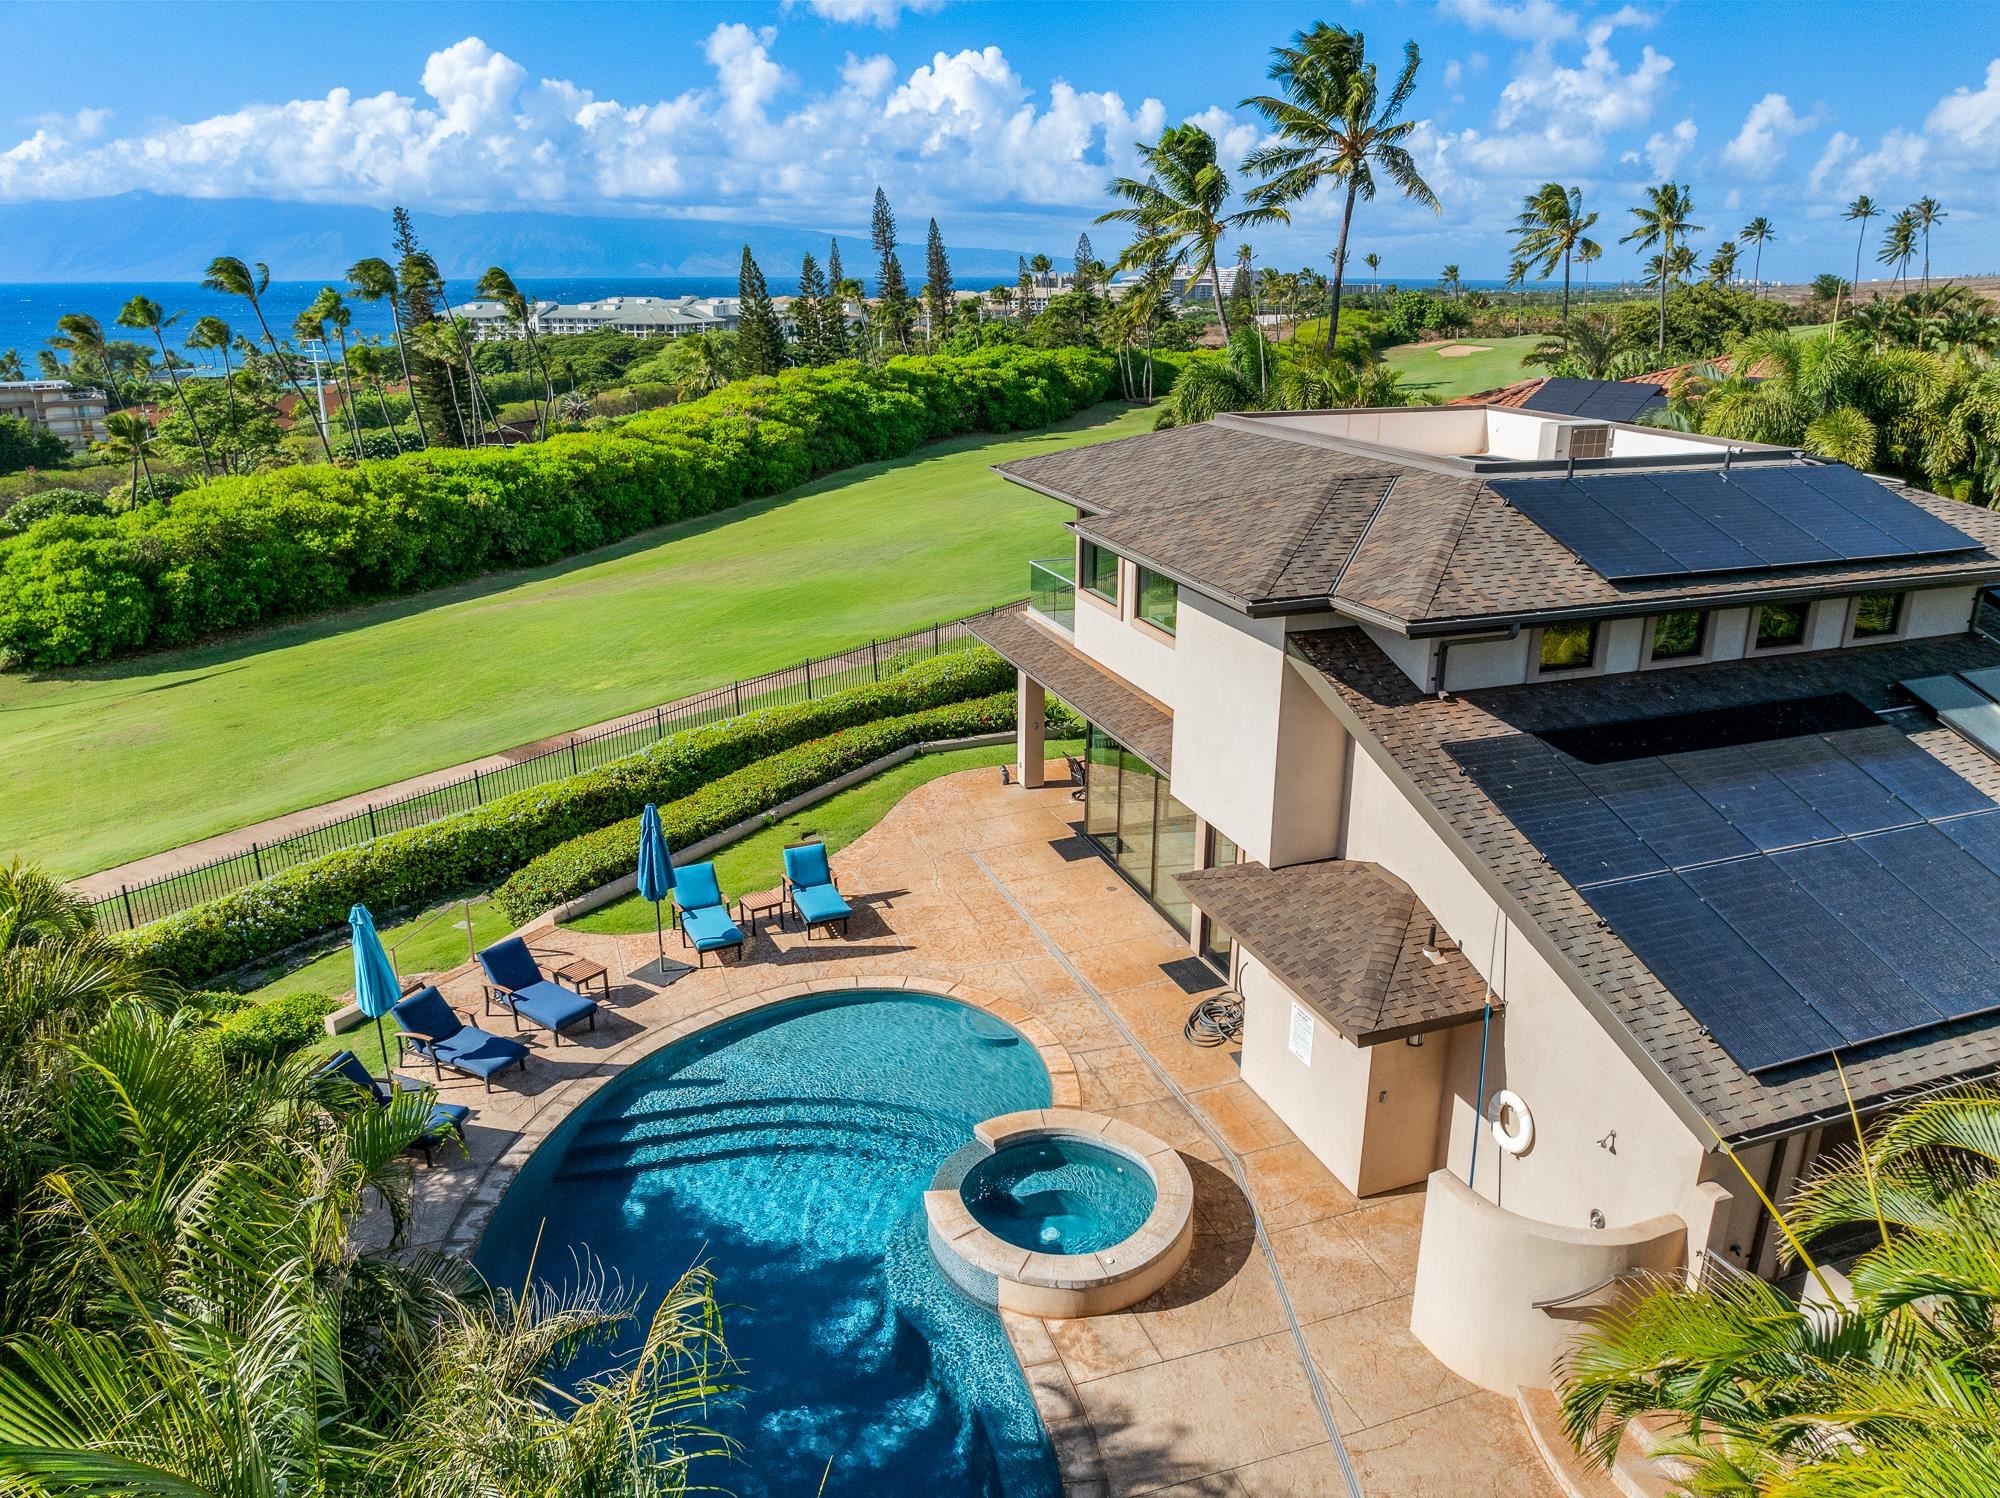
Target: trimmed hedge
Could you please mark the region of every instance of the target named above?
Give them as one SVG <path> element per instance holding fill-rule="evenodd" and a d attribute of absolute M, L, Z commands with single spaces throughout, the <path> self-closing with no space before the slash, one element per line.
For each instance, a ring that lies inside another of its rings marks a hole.
<path fill-rule="evenodd" d="M 1015 671 L 984 647 L 948 652 L 883 680 L 792 707 L 767 709 L 669 736 L 655 745 L 581 774 L 512 794 L 459 814 L 310 860 L 123 936 L 139 960 L 190 986 L 338 928 L 356 901 L 382 911 L 410 906 L 464 887 L 491 883 L 570 839 L 637 815 L 648 801 L 665 805 L 767 757 L 844 729 L 993 695 L 1011 689 Z"/>
<path fill-rule="evenodd" d="M 320 993 L 300 992 L 285 995 L 233 1011 L 220 1021 L 213 1033 L 217 1050 L 224 1062 L 233 1067 L 264 1065 L 283 1059 L 319 1039 L 324 1033 L 324 1018 L 338 1006 L 333 998 Z"/>
<path fill-rule="evenodd" d="M 1015 695 L 1006 693 L 848 728 L 763 759 L 660 808 L 663 830 L 671 847 L 686 847 L 901 748 L 931 740 L 958 738 L 1011 728 L 1015 718 Z M 560 844 L 511 876 L 494 893 L 495 902 L 518 925 L 539 913 L 627 874 L 637 866 L 639 819 L 635 816 Z"/>
<path fill-rule="evenodd" d="M 0 656 L 16 666 L 60 666 L 186 642 L 222 631 L 439 586 L 499 569 L 544 565 L 652 527 L 710 514 L 851 464 L 900 456 L 927 439 L 973 430 L 1004 431 L 1045 425 L 1105 399 L 1114 385 L 1112 361 L 1097 350 L 1014 348 L 957 356 L 896 358 L 875 369 L 847 363 L 739 381 L 692 402 L 637 416 L 609 431 L 559 436 L 515 449 L 439 450 L 342 467 L 308 466 L 230 478 L 115 516 L 53 515 L 0 542 Z"/>

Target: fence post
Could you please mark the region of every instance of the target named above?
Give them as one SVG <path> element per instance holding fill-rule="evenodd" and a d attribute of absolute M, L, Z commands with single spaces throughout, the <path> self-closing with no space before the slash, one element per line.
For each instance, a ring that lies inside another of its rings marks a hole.
<path fill-rule="evenodd" d="M 479 770 L 475 767 L 472 773 L 472 780 L 475 791 L 475 805 L 483 805 L 483 789 Z"/>
<path fill-rule="evenodd" d="M 655 713 L 656 742 L 664 737 L 663 716 L 663 709 L 656 706 Z"/>
<path fill-rule="evenodd" d="M 263 876 L 259 846 L 257 842 L 253 840 L 251 847 L 253 859 L 253 866 L 256 876 L 260 881 Z"/>
<path fill-rule="evenodd" d="M 134 916 L 128 886 L 121 883 L 120 891 L 129 930 L 137 930 L 137 923 Z"/>
<path fill-rule="evenodd" d="M 874 681 L 880 683 L 880 670 L 878 644 L 877 640 L 871 639 L 870 645 L 871 663 Z"/>
<path fill-rule="evenodd" d="M 933 656 L 939 653 L 940 649 L 939 624 L 934 623 L 932 627 L 932 650 Z"/>
<path fill-rule="evenodd" d="M 742 711 L 741 696 L 741 689 L 742 683 L 739 678 L 733 685 L 735 709 L 735 715 L 741 715 Z"/>
<path fill-rule="evenodd" d="M 578 767 L 575 736 L 571 736 L 569 743 L 569 755 L 571 762 L 573 775 L 577 773 Z"/>
<path fill-rule="evenodd" d="M 812 700 L 813 694 L 812 660 L 808 657 L 804 663 L 804 674 L 807 700 Z"/>
<path fill-rule="evenodd" d="M 371 802 L 367 808 L 367 813 L 371 839 L 376 837 L 378 833 L 374 807 Z"/>

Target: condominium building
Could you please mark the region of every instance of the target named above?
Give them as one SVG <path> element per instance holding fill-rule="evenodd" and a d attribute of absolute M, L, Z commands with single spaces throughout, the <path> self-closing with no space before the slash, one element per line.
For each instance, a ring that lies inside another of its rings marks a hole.
<path fill-rule="evenodd" d="M 1242 996 L 1241 1077 L 1357 1196 L 1420 1190 L 1426 1199 L 1411 1327 L 1448 1367 L 1488 1389 L 1542 1388 L 1576 1323 L 1643 1272 L 1783 1275 L 1779 1236 L 1757 1193 L 1780 1199 L 1819 1155 L 1852 1139 L 1848 1098 L 1866 1116 L 1913 1094 L 1994 1072 L 2000 1041 L 2000 647 L 1976 628 L 1983 590 L 2000 579 L 2000 515 L 1788 451 L 1572 414 L 1497 406 L 1223 415 L 1207 423 L 1005 463 L 998 472 L 1068 508 L 1074 553 L 1033 567 L 1030 603 L 972 626 L 1019 669 L 1019 777 L 1039 783 L 1044 694 L 1056 694 L 1090 722 L 1078 829 Z"/>
<path fill-rule="evenodd" d="M 567 335 L 609 330 L 635 337 L 673 337 L 691 333 L 721 331 L 736 328 L 740 314 L 739 297 L 682 297 L 618 296 L 577 304 L 537 301 L 530 315 L 533 330 L 539 335 Z M 475 300 L 452 307 L 451 312 L 465 322 L 480 341 L 522 337 L 521 325 L 503 304 L 488 300 Z"/>
<path fill-rule="evenodd" d="M 107 398 L 102 390 L 75 387 L 67 381 L 38 380 L 30 381 L 0 381 L 0 415 L 13 416 L 62 438 L 74 453 L 83 451 L 92 443 L 105 440 L 105 418 L 108 413 Z"/>

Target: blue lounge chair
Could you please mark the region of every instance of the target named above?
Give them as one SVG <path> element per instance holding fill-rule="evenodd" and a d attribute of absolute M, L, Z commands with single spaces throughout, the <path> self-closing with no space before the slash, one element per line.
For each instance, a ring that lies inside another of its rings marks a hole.
<path fill-rule="evenodd" d="M 487 1015 L 496 1000 L 512 1011 L 517 1032 L 523 1018 L 551 1032 L 559 1046 L 564 1027 L 586 1019 L 594 1032 L 599 1003 L 569 988 L 545 979 L 523 939 L 511 936 L 478 953 L 478 960 L 487 980 L 484 986 Z"/>
<path fill-rule="evenodd" d="M 492 1077 L 512 1064 L 525 1068 L 530 1049 L 517 1040 L 498 1036 L 462 1021 L 434 986 L 426 987 L 394 1006 L 391 1011 L 405 1055 L 412 1053 L 432 1064 L 439 1079 L 444 1066 L 484 1081 L 487 1092 L 492 1090 Z"/>
<path fill-rule="evenodd" d="M 787 845 L 783 851 L 785 894 L 809 939 L 814 926 L 823 926 L 831 933 L 836 925 L 842 938 L 847 937 L 851 906 L 838 892 L 837 882 L 831 872 L 825 845 L 819 841 Z"/>
<path fill-rule="evenodd" d="M 672 893 L 684 945 L 692 945 L 698 954 L 698 965 L 705 965 L 705 954 L 734 947 L 742 961 L 746 938 L 734 920 L 720 891 L 713 864 L 705 862 L 677 868 Z"/>
<path fill-rule="evenodd" d="M 382 1108 L 388 1108 L 393 1100 L 390 1087 L 378 1082 L 353 1051 L 340 1051 L 315 1074 L 315 1080 L 343 1083 L 362 1089 Z M 465 1123 L 472 1109 L 465 1105 L 433 1100 L 426 1133 L 417 1143 L 424 1151 L 428 1162 L 434 1164 L 436 1146 L 454 1135 L 463 1145 Z M 408 1078 L 391 1077 L 398 1090 L 431 1092 L 430 1086 Z"/>

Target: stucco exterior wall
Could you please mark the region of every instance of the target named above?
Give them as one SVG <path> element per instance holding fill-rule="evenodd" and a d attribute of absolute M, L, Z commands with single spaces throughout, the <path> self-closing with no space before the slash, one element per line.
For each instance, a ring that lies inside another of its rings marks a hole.
<path fill-rule="evenodd" d="M 1122 607 L 1114 612 L 1103 600 L 1077 585 L 1074 640 L 1079 649 L 1142 691 L 1177 709 L 1176 692 L 1181 672 L 1176 661 L 1177 645 L 1132 622 L 1131 614 L 1136 593 L 1136 568 L 1132 563 L 1120 561 Z M 1182 590 L 1183 609 L 1190 593 Z"/>

